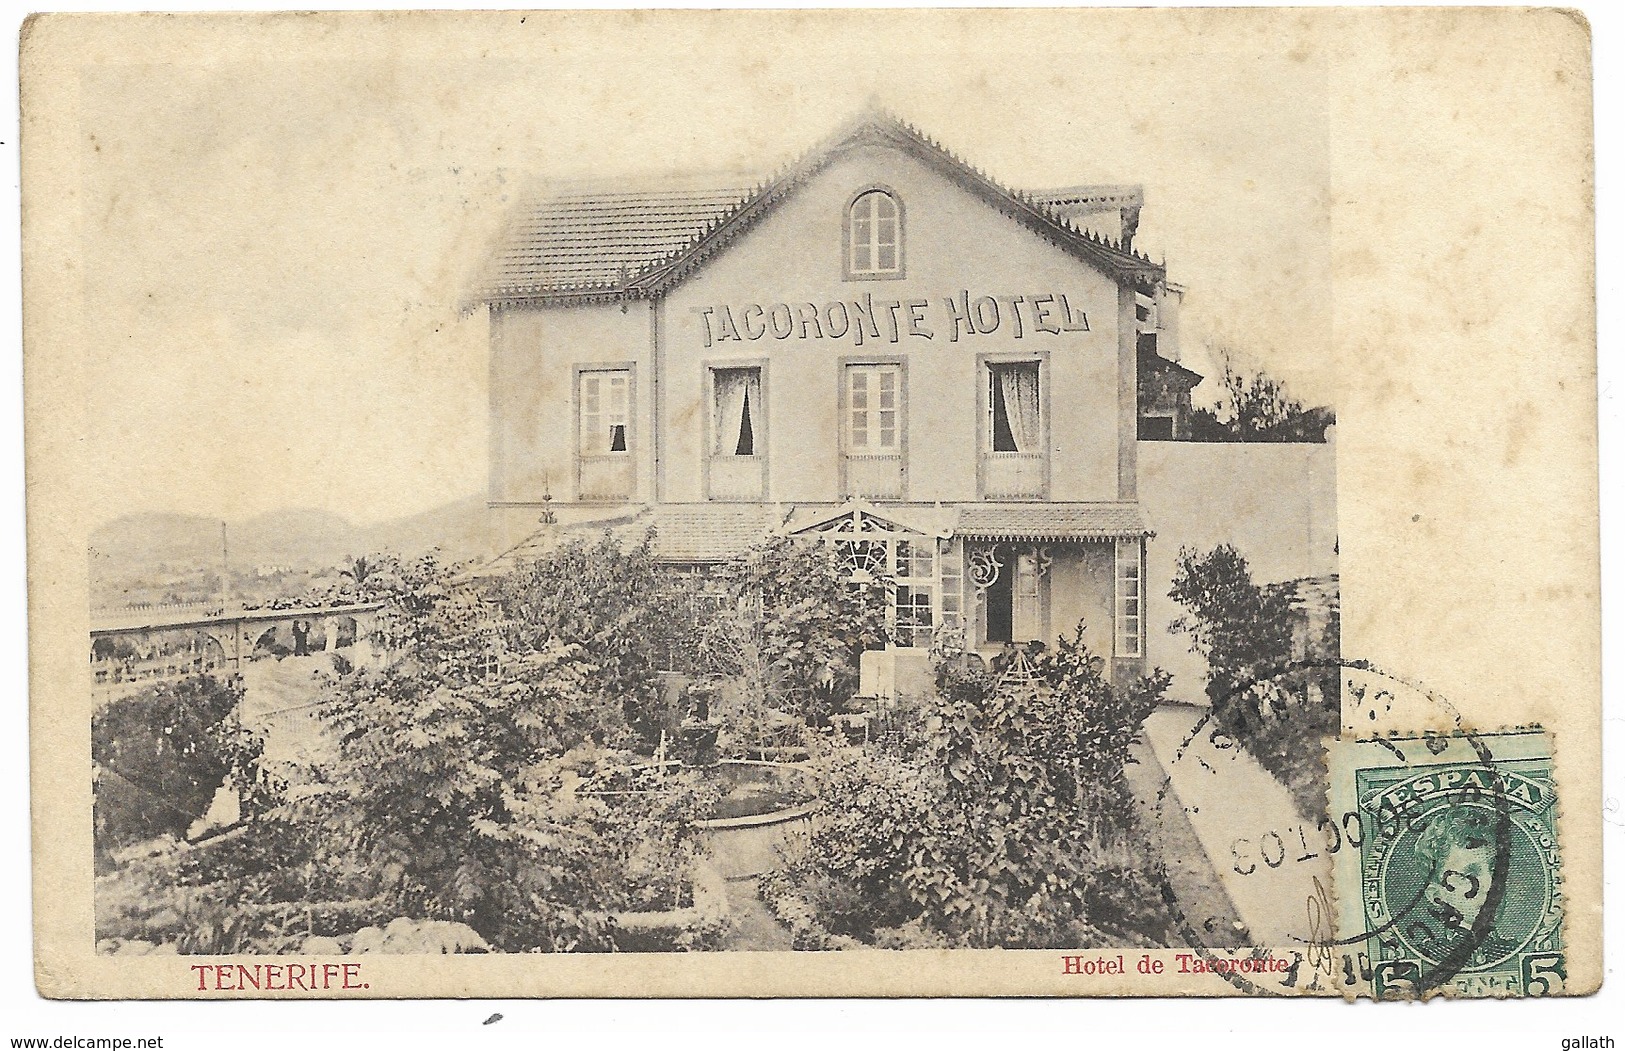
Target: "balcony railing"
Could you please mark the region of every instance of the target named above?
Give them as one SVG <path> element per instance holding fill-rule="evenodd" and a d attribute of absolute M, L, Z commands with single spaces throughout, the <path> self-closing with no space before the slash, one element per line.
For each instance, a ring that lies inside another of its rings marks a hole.
<path fill-rule="evenodd" d="M 756 501 L 764 498 L 764 457 L 752 455 L 748 456 L 717 456 L 709 460 L 707 470 L 708 497 L 712 500 L 723 501 Z"/>
<path fill-rule="evenodd" d="M 631 457 L 627 453 L 595 456 L 580 456 L 579 461 L 579 475 L 578 498 L 584 501 L 622 501 L 630 498 L 633 490 L 634 465 Z"/>
<path fill-rule="evenodd" d="M 904 458 L 898 455 L 847 455 L 845 459 L 845 487 L 847 496 L 895 500 L 904 498 Z"/>
<path fill-rule="evenodd" d="M 1039 498 L 1046 495 L 1046 457 L 1041 453 L 1011 452 L 984 452 L 982 456 L 982 496 L 989 498 Z"/>

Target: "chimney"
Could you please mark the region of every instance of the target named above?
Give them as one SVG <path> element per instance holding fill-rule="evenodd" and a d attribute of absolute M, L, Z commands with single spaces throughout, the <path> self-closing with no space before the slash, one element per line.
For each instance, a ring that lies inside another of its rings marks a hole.
<path fill-rule="evenodd" d="M 1132 251 L 1134 238 L 1136 234 L 1140 219 L 1141 205 L 1136 204 L 1120 208 L 1121 227 L 1121 241 L 1124 251 Z"/>

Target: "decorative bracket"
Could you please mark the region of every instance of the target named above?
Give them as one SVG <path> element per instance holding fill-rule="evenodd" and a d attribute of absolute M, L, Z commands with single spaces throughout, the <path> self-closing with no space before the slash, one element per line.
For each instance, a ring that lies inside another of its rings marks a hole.
<path fill-rule="evenodd" d="M 984 591 L 998 580 L 1003 563 L 998 556 L 998 545 L 967 545 L 966 572 L 973 585 L 979 592 Z"/>

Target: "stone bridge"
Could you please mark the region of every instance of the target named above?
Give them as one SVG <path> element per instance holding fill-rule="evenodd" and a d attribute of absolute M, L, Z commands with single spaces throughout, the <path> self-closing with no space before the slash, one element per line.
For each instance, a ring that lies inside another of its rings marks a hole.
<path fill-rule="evenodd" d="M 324 606 L 222 610 L 199 605 L 154 606 L 92 612 L 90 632 L 93 681 L 98 689 L 113 689 L 116 685 L 177 677 L 222 667 L 234 670 L 257 655 L 349 650 L 349 659 L 356 664 L 371 664 L 377 657 L 375 640 L 383 602 Z"/>

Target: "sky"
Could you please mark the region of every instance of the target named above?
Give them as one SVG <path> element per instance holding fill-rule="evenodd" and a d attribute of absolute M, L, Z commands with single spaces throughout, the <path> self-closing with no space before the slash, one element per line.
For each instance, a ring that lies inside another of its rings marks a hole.
<path fill-rule="evenodd" d="M 1147 199 L 1137 240 L 1186 290 L 1181 339 L 1188 364 L 1206 370 L 1205 345 L 1226 343 L 1310 403 L 1335 402 L 1326 361 L 1330 291 L 1326 64 L 1320 55 L 1239 50 L 1203 53 L 1190 36 L 1160 52 L 1155 38 L 1053 33 L 1035 42 L 1030 25 L 991 21 L 975 34 L 923 19 L 870 26 L 793 13 L 682 32 L 637 16 L 588 32 L 564 23 L 449 35 L 440 48 L 392 48 L 388 32 L 343 33 L 282 60 L 244 28 L 228 46 L 153 62 L 85 67 L 80 86 L 88 450 L 97 466 L 94 520 L 154 509 L 235 518 L 292 506 L 330 510 L 362 524 L 412 513 L 483 490 L 486 465 L 486 318 L 460 309 L 469 285 L 516 202 L 541 180 L 720 169 L 771 170 L 806 149 L 874 98 L 1009 186 L 1032 188 L 1122 182 L 1143 184 Z M 895 46 L 871 46 L 882 28 Z"/>

